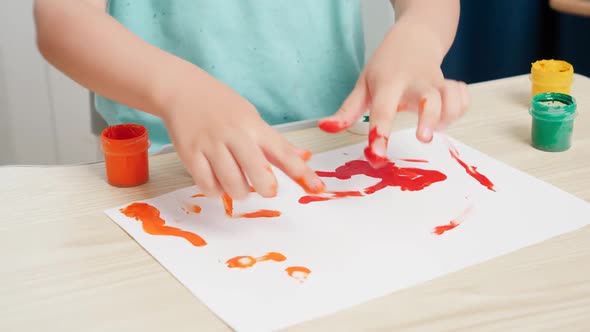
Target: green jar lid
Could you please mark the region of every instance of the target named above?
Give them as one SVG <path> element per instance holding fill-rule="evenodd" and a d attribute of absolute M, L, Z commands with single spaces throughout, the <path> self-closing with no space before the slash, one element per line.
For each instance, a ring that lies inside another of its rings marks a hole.
<path fill-rule="evenodd" d="M 551 121 L 568 121 L 573 119 L 576 115 L 576 101 L 571 95 L 554 92 L 547 92 L 535 95 L 532 100 L 530 110 L 530 114 L 534 117 L 540 120 Z"/>

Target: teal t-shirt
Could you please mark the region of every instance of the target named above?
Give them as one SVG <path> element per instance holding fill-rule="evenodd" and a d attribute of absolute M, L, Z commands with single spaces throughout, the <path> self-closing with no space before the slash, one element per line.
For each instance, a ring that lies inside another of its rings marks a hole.
<path fill-rule="evenodd" d="M 267 123 L 273 125 L 324 117 L 335 113 L 353 88 L 364 65 L 364 40 L 360 0 L 300 0 L 296 1 L 278 0 L 109 0 L 107 9 L 109 14 L 145 41 L 197 65 L 233 89 L 252 103 Z M 109 125 L 124 123 L 136 123 L 146 126 L 149 133 L 153 151 L 170 142 L 167 130 L 160 118 L 125 106 L 103 97 L 96 95 L 96 108 Z"/>

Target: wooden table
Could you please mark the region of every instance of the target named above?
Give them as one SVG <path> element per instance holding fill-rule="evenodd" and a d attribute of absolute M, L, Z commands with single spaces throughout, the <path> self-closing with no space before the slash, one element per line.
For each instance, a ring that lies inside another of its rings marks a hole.
<path fill-rule="evenodd" d="M 227 327 L 132 239 L 103 213 L 105 209 L 132 201 L 165 193 L 192 184 L 189 177 L 174 154 L 154 156 L 151 160 L 151 181 L 144 186 L 126 189 L 113 188 L 105 183 L 103 164 L 47 167 L 0 167 L 1 198 L 0 245 L 0 331 L 228 331 Z M 580 230 L 388 296 L 291 329 L 295 331 L 394 331 L 509 331 L 590 331 L 590 226 Z M 473 101 L 471 111 L 447 131 L 450 135 L 479 150 L 589 201 L 590 191 L 590 79 L 576 75 L 572 92 L 578 101 L 580 113 L 576 121 L 573 147 L 564 153 L 547 153 L 535 150 L 529 145 L 530 119 L 527 109 L 531 85 L 526 76 L 470 85 Z M 363 141 L 364 137 L 348 134 L 326 135 L 313 128 L 285 134 L 294 142 L 317 152 Z M 399 114 L 395 128 L 415 126 L 415 114 Z"/>

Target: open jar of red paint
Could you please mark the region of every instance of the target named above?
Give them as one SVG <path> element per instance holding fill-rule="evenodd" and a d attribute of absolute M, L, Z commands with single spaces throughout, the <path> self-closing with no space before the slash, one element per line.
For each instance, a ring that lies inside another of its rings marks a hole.
<path fill-rule="evenodd" d="M 136 124 L 120 124 L 106 127 L 101 134 L 102 150 L 104 154 L 107 180 L 111 185 L 119 187 L 130 187 L 140 185 L 147 182 L 149 178 L 149 172 L 148 151 L 150 144 L 147 129 L 143 126 Z"/>

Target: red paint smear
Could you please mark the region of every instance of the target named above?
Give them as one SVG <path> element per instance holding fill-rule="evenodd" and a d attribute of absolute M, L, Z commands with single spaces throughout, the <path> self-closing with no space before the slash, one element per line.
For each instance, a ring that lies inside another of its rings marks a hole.
<path fill-rule="evenodd" d="M 419 159 L 399 159 L 402 161 L 417 163 L 428 163 L 428 161 L 427 160 Z"/>
<path fill-rule="evenodd" d="M 292 267 L 287 267 L 285 270 L 288 274 L 291 277 L 296 279 L 301 282 L 303 282 L 306 280 L 308 276 L 311 272 L 311 270 L 306 267 L 300 266 L 290 266 Z"/>
<path fill-rule="evenodd" d="M 477 167 L 468 165 L 459 158 L 458 151 L 454 148 L 450 148 L 449 150 L 451 157 L 457 161 L 465 170 L 469 175 L 475 179 L 482 185 L 488 189 L 495 192 L 494 185 L 487 177 L 477 171 Z"/>
<path fill-rule="evenodd" d="M 272 210 L 258 210 L 258 211 L 247 213 L 245 213 L 238 215 L 238 218 L 272 218 L 281 216 L 281 212 L 280 211 Z"/>
<path fill-rule="evenodd" d="M 181 237 L 185 239 L 195 246 L 199 247 L 208 244 L 199 235 L 176 228 L 175 227 L 165 226 L 165 220 L 160 217 L 160 212 L 157 208 L 146 203 L 133 203 L 128 206 L 120 210 L 127 217 L 136 219 L 142 223 L 142 226 L 145 232 L 152 235 L 164 235 L 168 236 Z"/>
<path fill-rule="evenodd" d="M 335 192 L 330 192 L 328 193 L 332 195 L 330 196 L 304 196 L 300 198 L 298 202 L 302 204 L 307 204 L 313 202 L 321 201 L 325 201 L 343 198 L 348 197 L 359 197 L 363 196 L 361 192 L 357 191 L 337 191 Z"/>
<path fill-rule="evenodd" d="M 385 140 L 385 147 L 387 147 L 388 142 L 388 138 L 382 135 L 378 134 L 376 126 L 372 128 L 369 134 L 369 146 L 364 149 L 364 153 L 367 160 L 368 160 L 372 167 L 376 168 L 380 168 L 385 166 L 390 160 L 385 156 L 381 156 L 375 153 L 373 149 L 374 142 L 378 139 L 382 139 Z"/>
<path fill-rule="evenodd" d="M 441 235 L 447 231 L 451 230 L 460 225 L 461 224 L 454 221 L 451 221 L 449 224 L 438 226 L 435 227 L 433 232 L 434 234 Z"/>
<path fill-rule="evenodd" d="M 398 187 L 403 191 L 418 191 L 424 189 L 432 184 L 446 180 L 447 176 L 439 171 L 416 168 L 402 168 L 395 166 L 394 162 L 389 162 L 382 167 L 377 169 L 373 168 L 367 161 L 361 160 L 354 160 L 348 162 L 332 171 L 320 171 L 316 172 L 318 176 L 323 177 L 336 178 L 342 180 L 347 180 L 356 175 L 363 175 L 381 180 L 379 182 L 364 189 L 364 194 L 372 194 L 387 187 Z M 319 198 L 312 196 L 304 196 L 299 202 L 303 204 L 315 201 L 324 201 L 330 199 Z M 347 196 L 361 196 L 355 194 Z M 355 192 L 346 192 L 350 194 Z"/>
<path fill-rule="evenodd" d="M 257 258 L 250 256 L 239 256 L 229 259 L 226 263 L 228 268 L 248 268 L 254 265 L 259 262 L 273 260 L 271 261 L 281 262 L 286 260 L 286 258 L 283 254 L 276 252 L 270 252 L 265 255 L 261 257 Z"/>
<path fill-rule="evenodd" d="M 336 133 L 341 131 L 346 127 L 348 126 L 348 123 L 344 121 L 330 120 L 320 120 L 318 123 L 319 128 L 325 132 L 330 133 Z"/>

